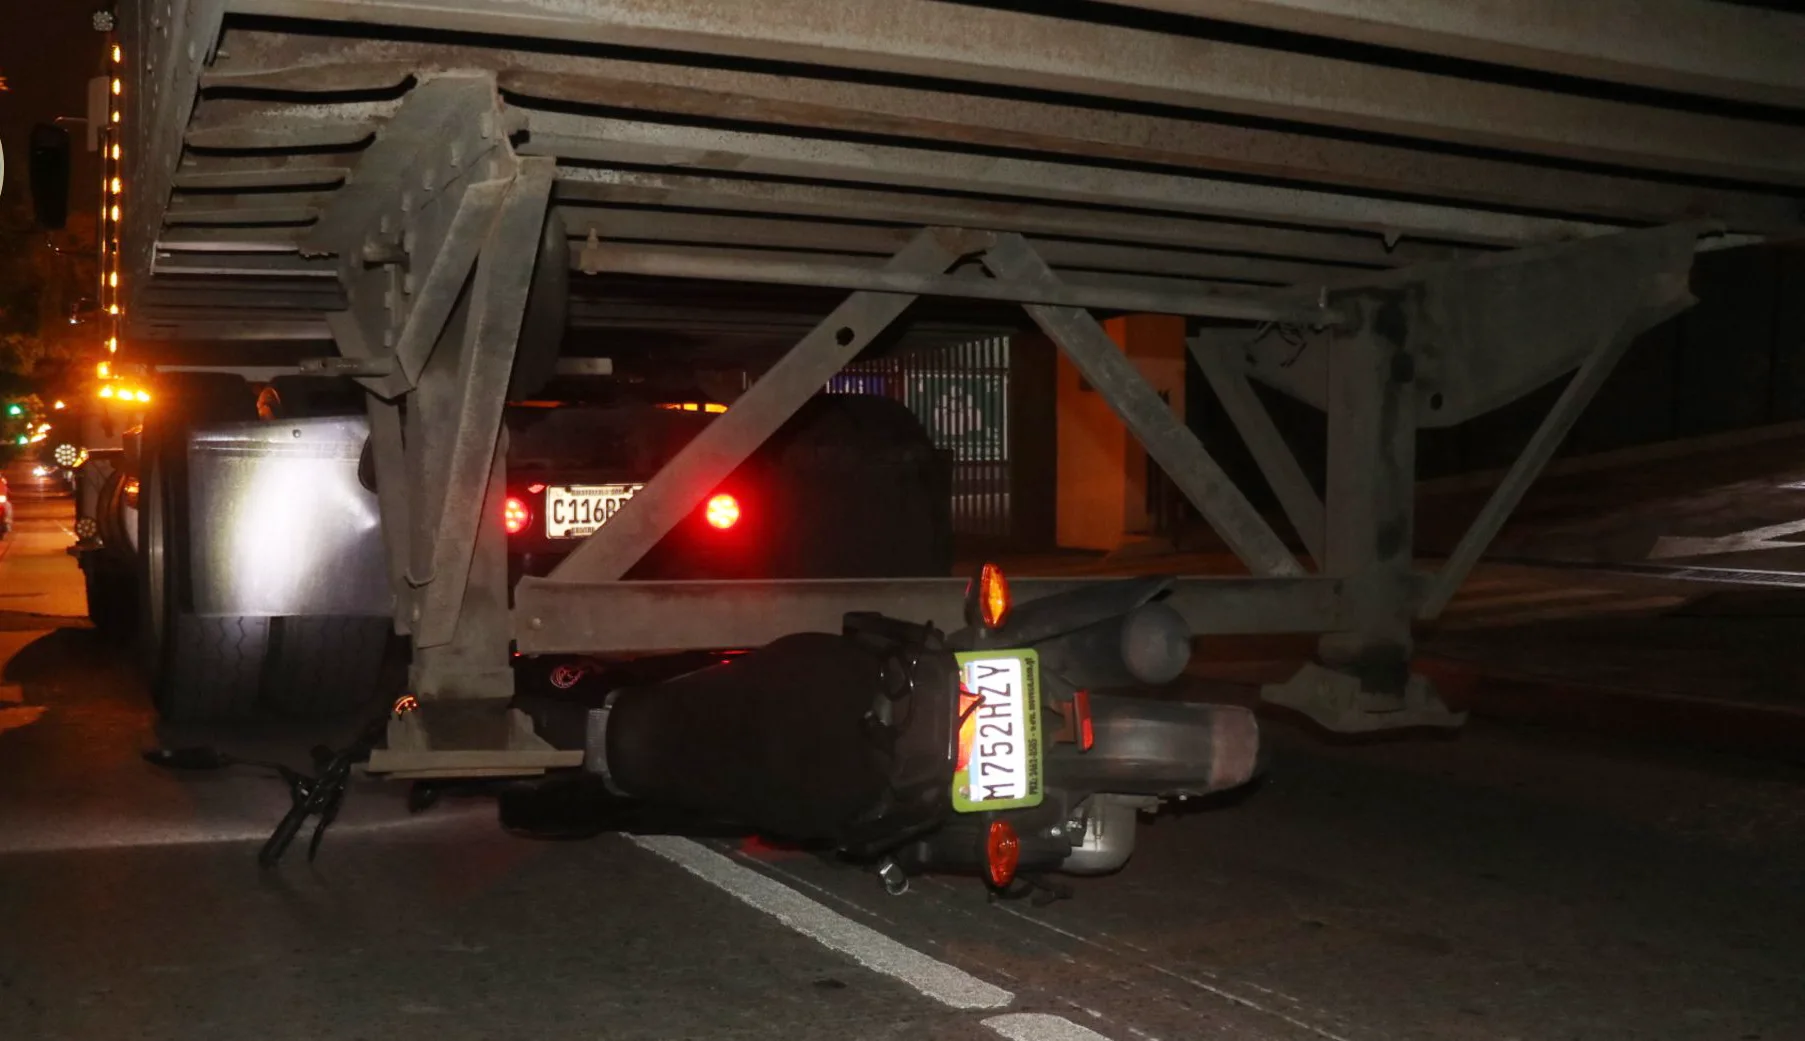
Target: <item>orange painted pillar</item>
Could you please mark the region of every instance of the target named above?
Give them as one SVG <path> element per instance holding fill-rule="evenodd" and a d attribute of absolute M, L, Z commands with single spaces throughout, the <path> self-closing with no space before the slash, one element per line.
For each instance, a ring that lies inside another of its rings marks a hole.
<path fill-rule="evenodd" d="M 1061 353 L 1057 373 L 1057 540 L 1060 547 L 1111 551 L 1149 530 L 1147 503 L 1148 459 L 1143 449 L 1103 398 L 1086 384 L 1075 366 Z M 1132 315 L 1103 321 L 1105 332 L 1130 358 L 1155 391 L 1163 395 L 1180 418 L 1184 417 L 1185 320 L 1178 316 Z"/>

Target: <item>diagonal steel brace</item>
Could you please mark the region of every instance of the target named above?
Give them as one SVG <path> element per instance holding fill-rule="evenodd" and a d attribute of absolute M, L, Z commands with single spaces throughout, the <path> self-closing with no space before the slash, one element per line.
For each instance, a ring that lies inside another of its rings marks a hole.
<path fill-rule="evenodd" d="M 588 537 L 542 583 L 617 581 L 825 384 L 918 298 L 912 294 L 863 291 L 852 294 L 734 402 L 730 410 L 696 436 L 599 531 Z M 990 244 L 989 235 L 950 229 L 924 229 L 885 266 L 887 271 L 937 275 Z"/>
<path fill-rule="evenodd" d="M 1048 305 L 1024 305 L 1030 317 L 1054 341 L 1142 443 L 1151 457 L 1160 465 L 1230 547 L 1255 574 L 1270 576 L 1302 575 L 1298 561 L 1189 429 L 1176 417 L 1089 313 L 1081 309 Z M 984 264 L 995 276 L 1050 288 L 1059 285 L 1057 277 L 1020 234 L 1001 234 L 983 257 Z"/>
<path fill-rule="evenodd" d="M 1417 619 L 1427 621 L 1438 618 L 1481 557 L 1623 357 L 1638 338 L 1658 324 L 1688 309 L 1696 302 L 1687 289 L 1683 274 L 1656 291 L 1657 299 L 1645 303 L 1625 318 L 1621 327 L 1597 347 L 1577 371 L 1507 473 L 1427 587 L 1417 610 Z"/>
<path fill-rule="evenodd" d="M 1187 339 L 1188 349 L 1238 432 L 1242 437 L 1306 549 L 1320 569 L 1324 564 L 1326 535 L 1325 506 L 1264 404 L 1259 400 L 1240 360 L 1228 352 L 1233 348 L 1215 338 L 1195 337 Z M 1245 340 L 1245 331 L 1235 331 L 1234 336 Z"/>
<path fill-rule="evenodd" d="M 534 267 L 520 258 L 533 256 L 543 226 L 556 166 L 550 159 L 523 159 L 483 245 L 469 294 L 469 310 L 455 376 L 444 401 L 454 433 L 448 445 L 424 444 L 409 446 L 421 461 L 426 507 L 419 518 L 408 572 L 409 583 L 420 589 L 413 626 L 417 646 L 435 646 L 452 640 L 469 576 L 484 498 L 496 452 L 504 407 Z"/>

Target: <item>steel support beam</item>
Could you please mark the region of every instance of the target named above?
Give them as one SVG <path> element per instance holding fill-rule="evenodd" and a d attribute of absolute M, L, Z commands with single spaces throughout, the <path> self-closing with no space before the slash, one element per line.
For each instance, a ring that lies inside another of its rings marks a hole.
<path fill-rule="evenodd" d="M 1110 0 L 1117 4 L 1561 74 L 1770 105 L 1805 107 L 1805 21 L 1792 13 L 1693 0 L 1518 0 L 1489 4 L 1454 4 L 1436 0 Z"/>
<path fill-rule="evenodd" d="M 1081 204 L 1141 208 L 1202 216 L 1362 230 L 1378 234 L 1493 245 L 1563 240 L 1614 231 L 1616 226 L 1296 188 L 1211 179 L 1207 177 L 905 147 L 546 112 L 525 112 L 530 137 L 520 146 L 522 153 L 636 166 L 679 166 L 693 170 L 920 189 L 975 192 Z"/>
<path fill-rule="evenodd" d="M 829 221 L 880 221 L 901 227 L 940 226 L 971 227 L 1033 235 L 1223 252 L 1342 265 L 1384 268 L 1456 258 L 1471 251 L 1407 239 L 1389 245 L 1377 234 L 1246 225 L 1167 214 L 1121 211 L 1109 212 L 1020 199 L 1005 201 L 869 187 L 807 184 L 711 176 L 680 171 L 621 170 L 579 166 L 561 166 L 558 194 L 562 200 L 613 204 L 670 206 L 724 213 L 737 212 L 823 218 Z"/>
<path fill-rule="evenodd" d="M 511 377 L 534 265 L 521 259 L 534 256 L 548 205 L 553 166 L 546 160 L 522 160 L 480 253 L 469 294 L 463 341 L 455 355 L 423 372 L 418 397 L 410 403 L 410 420 L 418 417 L 409 448 L 425 465 L 415 467 L 414 501 L 419 504 L 408 574 L 410 584 L 419 590 L 411 620 L 417 646 L 429 647 L 449 642 L 455 634 L 478 534 L 496 526 L 484 523 L 484 489 L 495 460 L 507 387 Z"/>
<path fill-rule="evenodd" d="M 1200 316 L 1237 320 L 1319 324 L 1335 321 L 1336 316 L 1321 309 L 1293 304 L 1276 309 L 1254 300 L 1201 291 L 1183 292 L 1142 288 L 1023 283 L 1009 280 L 911 272 L 841 263 L 785 259 L 790 255 L 758 251 L 740 252 L 689 247 L 635 245 L 601 245 L 582 249 L 577 266 L 586 274 L 606 273 L 818 287 L 1068 307 Z"/>
<path fill-rule="evenodd" d="M 371 395 L 365 398 L 370 428 L 370 451 L 391 590 L 399 592 L 408 588 L 407 575 L 411 552 L 413 493 L 408 467 L 403 417 L 400 403 Z M 395 630 L 406 635 L 412 631 L 411 605 L 405 610 L 396 596 Z"/>
<path fill-rule="evenodd" d="M 1453 201 L 1636 224 L 1665 223 L 1689 216 L 1710 215 L 1745 231 L 1796 227 L 1802 218 L 1797 201 L 1782 194 L 1554 167 L 1530 162 L 1427 150 L 1406 144 L 1336 138 L 1107 106 L 947 89 L 621 59 L 595 55 L 387 40 L 340 40 L 330 50 L 333 62 L 281 69 L 299 91 L 319 90 L 321 81 L 360 78 L 368 66 L 392 66 L 398 56 L 396 87 L 414 67 L 493 69 L 503 93 L 529 108 L 542 99 L 561 105 L 582 104 L 679 122 L 728 118 L 749 125 L 789 127 L 798 134 L 898 139 L 963 148 L 1076 157 L 1080 162 L 1113 161 Z M 295 118 L 284 105 L 210 99 L 199 111 L 189 140 L 247 143 L 278 139 L 281 125 Z M 290 61 L 294 37 L 237 29 L 230 64 Z M 348 137 L 369 126 L 387 101 L 330 107 L 330 124 L 301 123 L 297 135 Z M 214 72 L 222 86 L 257 89 L 276 72 L 253 72 L 239 79 Z M 937 219 L 911 222 L 975 226 L 971 221 Z"/>
<path fill-rule="evenodd" d="M 696 435 L 597 533 L 588 537 L 542 581 L 552 583 L 615 582 L 832 377 L 907 309 L 917 297 L 904 293 L 858 292 L 849 297 L 739 398 L 729 412 Z M 940 273 L 989 243 L 988 237 L 950 229 L 926 229 L 898 253 L 886 270 L 917 274 Z"/>
<path fill-rule="evenodd" d="M 493 80 L 481 75 L 453 75 L 427 80 L 406 95 L 360 155 L 345 187 L 333 195 L 316 224 L 298 234 L 297 245 L 306 255 L 333 254 L 349 300 L 349 314 L 334 325 L 347 354 L 362 360 L 394 359 L 392 374 L 362 380 L 370 391 L 392 398 L 414 387 L 468 281 L 479 250 L 491 236 L 503 197 L 518 182 L 515 156 L 505 150 Z"/>
<path fill-rule="evenodd" d="M 573 238 L 573 267 L 580 260 L 587 235 L 593 232 L 604 245 L 653 244 L 676 249 L 698 246 L 810 251 L 887 258 L 908 241 L 914 227 L 940 225 L 938 221 L 922 221 L 911 227 L 874 222 L 831 221 L 783 216 L 734 216 L 638 206 L 592 206 L 564 203 L 557 208 Z M 1335 279 L 1358 276 L 1383 265 L 1325 264 L 1211 251 L 1204 247 L 1165 249 L 1051 238 L 1032 238 L 1036 250 L 1064 279 L 1067 271 L 1090 271 L 1266 285 L 1322 284 Z"/>
<path fill-rule="evenodd" d="M 234 8 L 247 13 L 372 23 L 683 52 L 949 79 L 1302 122 L 1576 159 L 1783 183 L 1805 183 L 1805 131 L 1238 44 L 926 0 L 858 0 L 827 7 L 812 0 L 773 0 L 755 5 L 677 5 L 603 0 L 579 5 L 562 0 L 235 0 Z"/>
<path fill-rule="evenodd" d="M 1798 226 L 1805 217 L 1795 199 L 1773 194 L 1557 168 L 1506 159 L 1444 154 L 1404 145 L 1351 140 L 1328 141 L 1305 134 L 1091 106 L 908 87 L 582 57 L 478 53 L 469 57 L 498 64 L 500 89 L 528 108 L 539 98 L 643 113 L 643 118 L 718 119 L 725 115 L 749 125 L 785 126 L 799 133 L 902 139 L 954 150 L 965 147 L 1119 162 L 1410 196 L 1630 223 L 1661 223 L 1706 214 L 1750 230 Z"/>
<path fill-rule="evenodd" d="M 321 163 L 308 157 L 311 161 L 286 165 L 237 169 L 222 168 L 177 172 L 172 179 L 172 187 L 178 191 L 208 191 L 304 192 L 337 187 L 345 182 L 350 172 L 348 167 Z"/>
<path fill-rule="evenodd" d="M 403 626 L 412 634 L 413 652 L 409 673 L 409 689 L 425 701 L 482 699 L 499 708 L 513 693 L 507 536 L 494 518 L 500 516 L 506 493 L 507 430 L 498 428 L 490 443 L 491 454 L 476 476 L 473 499 L 458 503 L 451 513 L 478 519 L 461 547 L 443 543 L 434 547 L 441 571 L 414 602 L 423 608 L 418 618 L 410 614 Z"/>
<path fill-rule="evenodd" d="M 1257 576 L 1288 576 L 1302 573 L 1295 558 L 1200 443 L 1153 390 L 1118 347 L 1087 312 L 1074 308 L 1033 304 L 1026 307 L 1029 316 L 1068 357 L 1168 475 L 1230 547 Z M 999 278 L 1047 288 L 1057 287 L 1058 279 L 1020 235 L 1001 235 L 983 257 L 985 266 Z"/>
<path fill-rule="evenodd" d="M 1356 316 L 1349 326 L 1336 330 L 1328 359 L 1328 453 L 1323 573 L 1344 581 L 1344 628 L 1321 638 L 1317 657 L 1289 681 L 1263 688 L 1264 700 L 1302 713 L 1333 732 L 1353 732 L 1413 726 L 1458 726 L 1465 716 L 1449 712 L 1424 678 L 1411 672 L 1413 645 L 1411 622 L 1419 591 L 1414 569 L 1414 524 L 1416 423 L 1415 358 L 1409 351 L 1403 293 L 1378 292 L 1334 297 L 1336 305 Z"/>
<path fill-rule="evenodd" d="M 572 583 L 524 579 L 516 590 L 517 649 L 526 654 L 584 653 L 753 647 L 797 631 L 838 632 L 846 612 L 878 610 L 892 617 L 955 629 L 961 626 L 966 579 L 922 579 Z M 1340 625 L 1339 582 L 1316 578 L 1193 577 L 1181 579 L 1170 600 L 1197 634 L 1310 633 Z M 1108 580 L 1048 578 L 1012 578 L 1012 595 L 1023 601 Z"/>
<path fill-rule="evenodd" d="M 1380 284 L 1330 295 L 1329 302 L 1356 319 L 1302 350 L 1287 345 L 1283 377 L 1252 343 L 1218 361 L 1247 367 L 1327 409 L 1328 419 L 1325 574 L 1343 580 L 1346 627 L 1323 637 L 1315 660 L 1288 682 L 1265 688 L 1265 699 L 1304 713 L 1332 730 L 1356 731 L 1458 723 L 1422 677 L 1409 672 L 1413 623 L 1436 618 L 1633 339 L 1693 303 L 1686 287 L 1701 227 L 1678 225 L 1377 276 Z M 1415 572 L 1413 559 L 1414 445 L 1422 419 L 1439 411 L 1444 422 L 1458 421 L 1506 403 L 1576 367 L 1579 371 L 1441 570 L 1429 583 Z"/>
<path fill-rule="evenodd" d="M 1249 341 L 1250 334 L 1243 329 L 1227 333 L 1187 339 L 1187 347 L 1229 418 L 1241 436 L 1311 558 L 1320 569 L 1325 561 L 1325 512 L 1323 502 L 1250 383 L 1241 360 L 1230 353 L 1235 346 Z"/>
<path fill-rule="evenodd" d="M 337 281 L 337 266 L 324 259 L 303 258 L 293 253 L 278 254 L 162 251 L 156 258 L 153 273 L 157 275 L 228 280 L 233 284 L 259 284 L 271 279 L 304 279 L 316 282 Z"/>
<path fill-rule="evenodd" d="M 377 134 L 376 141 L 358 157 L 354 172 L 346 171 L 346 184 L 335 194 L 330 208 L 302 243 L 306 252 L 348 253 L 347 244 L 362 245 L 373 235 L 393 234 L 397 206 L 404 212 L 424 202 L 440 184 L 456 178 L 461 170 L 480 161 L 486 151 L 496 148 L 500 133 L 498 103 L 492 78 L 478 74 L 435 77 L 412 90 Z M 439 153 L 449 143 L 455 152 L 441 161 Z"/>
<path fill-rule="evenodd" d="M 457 201 L 456 210 L 424 276 L 417 279 L 411 301 L 394 342 L 393 353 L 408 387 L 416 383 L 431 355 L 477 261 L 478 253 L 490 236 L 498 214 L 510 190 L 511 180 L 498 179 L 471 184 Z"/>

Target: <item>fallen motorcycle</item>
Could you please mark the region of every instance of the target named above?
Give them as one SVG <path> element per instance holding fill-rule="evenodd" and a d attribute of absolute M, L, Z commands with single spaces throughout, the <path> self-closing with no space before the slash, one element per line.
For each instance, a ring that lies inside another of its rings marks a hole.
<path fill-rule="evenodd" d="M 634 667 L 670 674 L 632 682 L 606 661 L 541 659 L 520 665 L 517 704 L 555 745 L 583 748 L 587 798 L 562 783 L 564 820 L 578 830 L 751 831 L 872 863 L 893 893 L 927 871 L 978 875 L 998 890 L 1020 895 L 1048 873 L 1101 874 L 1120 868 L 1133 852 L 1139 810 L 1245 785 L 1256 774 L 1260 732 L 1248 709 L 1096 692 L 1159 686 L 1178 678 L 1191 658 L 1191 634 L 1182 616 L 1165 601 L 1176 581 L 1166 576 L 1102 582 L 1014 605 L 1002 570 L 987 564 L 968 586 L 965 627 L 954 633 L 872 614 L 848 614 L 841 633 L 800 633 L 745 653 L 639 660 Z M 538 789 L 517 787 L 504 797 L 503 822 L 525 832 L 558 832 L 557 781 Z"/>
<path fill-rule="evenodd" d="M 491 783 L 505 828 L 539 837 L 576 837 L 614 831 L 712 835 L 755 833 L 871 863 L 891 893 L 904 891 L 911 876 L 928 872 L 977 875 L 1004 896 L 1057 893 L 1047 874 L 1097 875 L 1119 869 L 1133 853 L 1139 810 L 1246 785 L 1258 771 L 1259 731 L 1247 708 L 1124 696 L 1116 691 L 1159 686 L 1178 678 L 1191 658 L 1191 632 L 1167 599 L 1176 579 L 1157 577 L 1100 582 L 1014 605 L 1002 570 L 987 564 L 967 587 L 965 627 L 953 633 L 868 612 L 847 614 L 841 633 L 797 633 L 751 651 L 662 655 L 623 661 L 549 656 L 517 662 L 514 704 L 553 747 L 582 751 L 583 767 L 538 779 Z M 168 767 L 263 766 L 280 771 L 294 803 L 259 856 L 266 865 L 277 862 L 310 816 L 318 817 L 308 856 L 338 811 L 353 767 L 383 740 L 386 715 L 345 750 L 316 749 L 317 777 L 204 749 L 158 750 L 146 758 Z M 425 808 L 436 788 L 416 784 L 413 808 Z"/>

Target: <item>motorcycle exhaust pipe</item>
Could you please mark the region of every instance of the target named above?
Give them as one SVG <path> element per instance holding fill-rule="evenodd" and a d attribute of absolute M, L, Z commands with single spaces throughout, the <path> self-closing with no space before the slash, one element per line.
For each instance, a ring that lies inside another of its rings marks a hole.
<path fill-rule="evenodd" d="M 1192 634 L 1183 616 L 1162 600 L 1143 604 L 1124 614 L 1079 629 L 1037 647 L 1044 668 L 1082 689 L 1106 689 L 1139 686 L 1161 686 L 1181 676 L 1192 658 Z"/>

